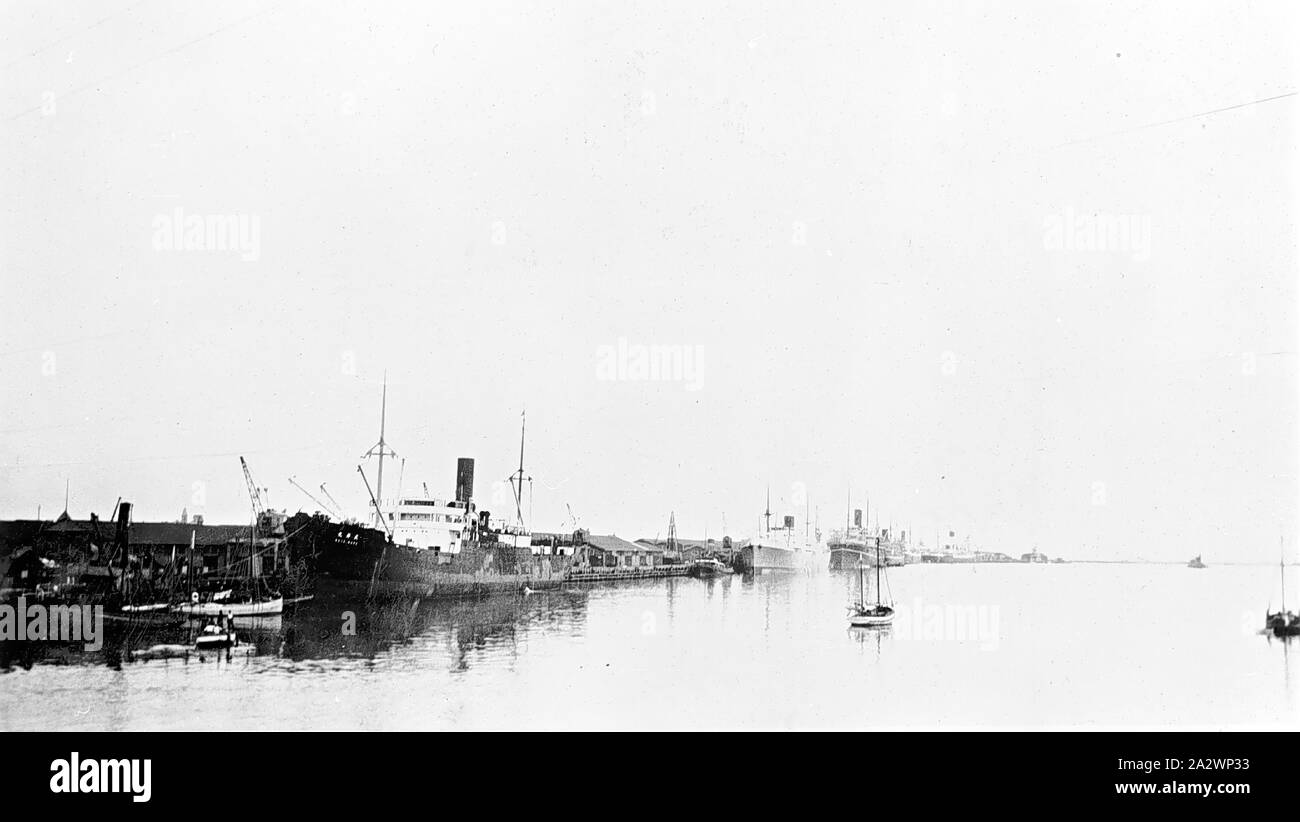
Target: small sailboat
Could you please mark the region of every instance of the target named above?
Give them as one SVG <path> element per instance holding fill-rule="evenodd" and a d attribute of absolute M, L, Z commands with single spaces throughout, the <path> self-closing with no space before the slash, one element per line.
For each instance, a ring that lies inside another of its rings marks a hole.
<path fill-rule="evenodd" d="M 1207 567 L 1202 561 L 1202 557 L 1198 554 L 1188 563 L 1187 567 L 1198 569 L 1202 569 Z"/>
<path fill-rule="evenodd" d="M 1279 564 L 1281 579 L 1282 603 L 1279 612 L 1269 612 L 1266 608 L 1265 630 L 1271 632 L 1278 637 L 1300 636 L 1300 616 L 1286 609 L 1285 602 L 1285 561 L 1283 552 Z"/>
<path fill-rule="evenodd" d="M 258 540 L 257 533 L 258 524 L 265 516 L 261 500 L 247 467 L 241 459 L 253 502 L 253 522 L 250 533 L 246 576 L 241 580 L 230 580 L 230 586 L 202 595 L 196 590 L 191 591 L 190 601 L 173 606 L 173 611 L 195 618 L 210 617 L 258 617 L 279 615 L 283 612 L 284 600 L 280 592 L 271 590 L 263 578 L 254 573 L 254 558 L 257 553 Z M 191 553 L 193 549 L 193 535 L 191 541 Z"/>
<path fill-rule="evenodd" d="M 191 603 L 175 606 L 175 610 L 193 617 L 216 617 L 224 614 L 233 617 L 253 617 L 278 615 L 283 613 L 284 598 L 277 594 L 269 594 L 261 596 L 252 596 L 236 600 L 229 598 L 218 600 L 214 598 L 205 602 L 198 601 L 196 593 Z"/>
<path fill-rule="evenodd" d="M 165 611 L 171 608 L 170 602 L 157 602 L 155 603 L 147 603 L 128 605 L 123 605 L 120 610 L 124 613 L 148 613 L 152 612 Z"/>
<path fill-rule="evenodd" d="M 896 614 L 892 604 L 885 604 L 881 598 L 881 576 L 884 563 L 881 561 L 879 544 L 876 548 L 876 588 L 875 601 L 869 604 L 865 598 L 864 574 L 865 568 L 859 565 L 859 595 L 858 602 L 849 606 L 849 623 L 851 627 L 883 627 L 891 624 Z"/>

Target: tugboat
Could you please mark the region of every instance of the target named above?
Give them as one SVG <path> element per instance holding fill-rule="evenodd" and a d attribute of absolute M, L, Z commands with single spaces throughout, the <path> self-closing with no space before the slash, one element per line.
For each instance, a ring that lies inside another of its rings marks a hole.
<path fill-rule="evenodd" d="M 1202 561 L 1201 555 L 1197 555 L 1188 563 L 1187 567 L 1198 569 L 1202 569 L 1207 567 Z"/>
<path fill-rule="evenodd" d="M 716 558 L 712 557 L 702 557 L 691 562 L 687 572 L 691 576 L 697 578 L 711 578 L 729 575 L 734 572 L 731 568 Z"/>
<path fill-rule="evenodd" d="M 865 601 L 864 584 L 864 567 L 859 565 L 859 601 L 849 607 L 849 623 L 851 627 L 883 627 L 891 624 L 896 614 L 892 604 L 885 604 L 881 599 L 881 576 L 883 564 L 879 555 L 879 547 L 877 544 L 876 571 L 876 597 L 874 603 L 869 604 Z"/>

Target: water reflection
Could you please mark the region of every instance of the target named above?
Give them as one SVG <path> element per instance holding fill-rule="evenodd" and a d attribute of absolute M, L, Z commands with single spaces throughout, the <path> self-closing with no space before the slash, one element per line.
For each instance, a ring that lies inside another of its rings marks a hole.
<path fill-rule="evenodd" d="M 364 591 L 317 591 L 316 599 L 291 605 L 280 618 L 237 622 L 248 650 L 201 656 L 192 652 L 192 627 L 111 625 L 99 652 L 41 642 L 0 644 L 0 729 L 303 728 L 588 728 L 779 727 L 834 728 L 963 723 L 972 726 L 1077 724 L 1086 721 L 1145 725 L 1294 725 L 1297 679 L 1289 676 L 1291 642 L 1257 635 L 1258 625 L 1225 618 L 1249 610 L 1263 581 L 1253 568 L 1226 569 L 1191 578 L 1163 568 L 1102 566 L 965 568 L 934 565 L 903 569 L 898 580 L 908 602 L 893 627 L 849 628 L 844 606 L 858 598 L 853 574 L 727 576 L 711 579 L 650 580 L 471 600 L 367 599 Z M 922 629 L 919 603 L 963 612 L 982 609 L 1000 614 L 995 642 L 979 642 L 959 631 Z M 1186 631 L 1133 631 L 1133 624 L 1157 624 L 1171 613 L 1186 621 Z M 102 707 L 85 713 L 85 688 L 104 695 Z M 1210 582 L 1223 605 L 1205 608 Z M 558 689 L 582 699 L 538 699 Z M 660 710 L 665 693 L 682 695 Z"/>
<path fill-rule="evenodd" d="M 101 649 L 89 652 L 82 643 L 0 641 L 0 673 L 14 668 L 29 669 L 37 665 L 105 665 L 116 670 L 124 664 L 187 661 L 229 661 L 246 656 L 271 656 L 293 662 L 348 659 L 374 659 L 420 635 L 444 636 L 456 653 L 456 670 L 467 670 L 475 652 L 491 647 L 517 653 L 519 637 L 535 624 L 576 633 L 585 623 L 588 592 L 582 589 L 492 596 L 478 599 L 428 601 L 417 598 L 394 598 L 378 601 L 359 595 L 334 594 L 288 605 L 283 615 L 235 619 L 240 644 L 231 649 L 196 651 L 194 643 L 199 625 L 195 621 L 105 622 Z"/>
<path fill-rule="evenodd" d="M 850 639 L 855 641 L 866 649 L 874 647 L 876 659 L 880 659 L 882 644 L 885 637 L 892 637 L 892 630 L 890 625 L 873 627 L 861 627 L 851 626 L 846 629 Z"/>

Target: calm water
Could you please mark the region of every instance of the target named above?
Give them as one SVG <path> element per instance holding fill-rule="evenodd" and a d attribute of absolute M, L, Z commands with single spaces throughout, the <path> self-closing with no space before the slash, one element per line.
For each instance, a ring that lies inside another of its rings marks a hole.
<path fill-rule="evenodd" d="M 1174 565 L 923 565 L 892 569 L 889 578 L 900 613 L 888 631 L 849 631 L 843 605 L 857 593 L 855 573 L 704 580 L 681 578 L 459 603 L 405 603 L 368 612 L 363 602 L 320 599 L 255 630 L 255 655 L 123 662 L 115 643 L 144 647 L 168 640 L 157 636 L 114 638 L 107 651 L 91 655 L 52 651 L 36 661 L 10 649 L 0 676 L 0 729 L 393 729 L 1077 727 L 1300 727 L 1300 643 L 1286 644 L 1256 633 L 1270 596 L 1277 605 L 1278 570 L 1264 567 L 1213 567 L 1199 572 Z M 341 635 L 346 610 L 356 613 L 357 635 Z"/>

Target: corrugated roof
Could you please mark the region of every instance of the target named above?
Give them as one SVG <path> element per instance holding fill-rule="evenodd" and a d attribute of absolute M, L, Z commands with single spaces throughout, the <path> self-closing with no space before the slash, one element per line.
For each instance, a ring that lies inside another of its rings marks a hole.
<path fill-rule="evenodd" d="M 663 553 L 663 548 L 634 543 L 612 535 L 598 535 L 590 534 L 585 537 L 586 544 L 611 552 L 642 552 Z"/>
<path fill-rule="evenodd" d="M 214 525 L 187 523 L 135 522 L 130 524 L 129 539 L 131 545 L 188 545 L 191 533 L 194 533 L 196 546 L 225 545 L 233 539 L 249 539 L 249 525 Z M 44 534 L 89 534 L 93 529 L 93 522 L 68 519 L 52 523 L 35 521 L 14 521 L 0 522 L 0 543 L 31 541 Z M 117 526 L 116 522 L 98 522 L 100 540 L 112 540 Z"/>
<path fill-rule="evenodd" d="M 678 543 L 682 550 L 697 548 L 707 548 L 707 550 L 721 550 L 725 547 L 721 539 L 710 538 L 706 546 L 704 540 L 679 538 Z M 636 542 L 643 545 L 656 548 L 662 552 L 666 547 L 666 540 L 661 539 L 657 541 L 649 538 L 640 538 Z"/>
<path fill-rule="evenodd" d="M 131 545 L 187 545 L 193 532 L 196 546 L 225 545 L 233 539 L 249 539 L 249 526 L 235 525 L 218 525 L 175 523 L 132 523 L 130 527 L 129 540 Z"/>

